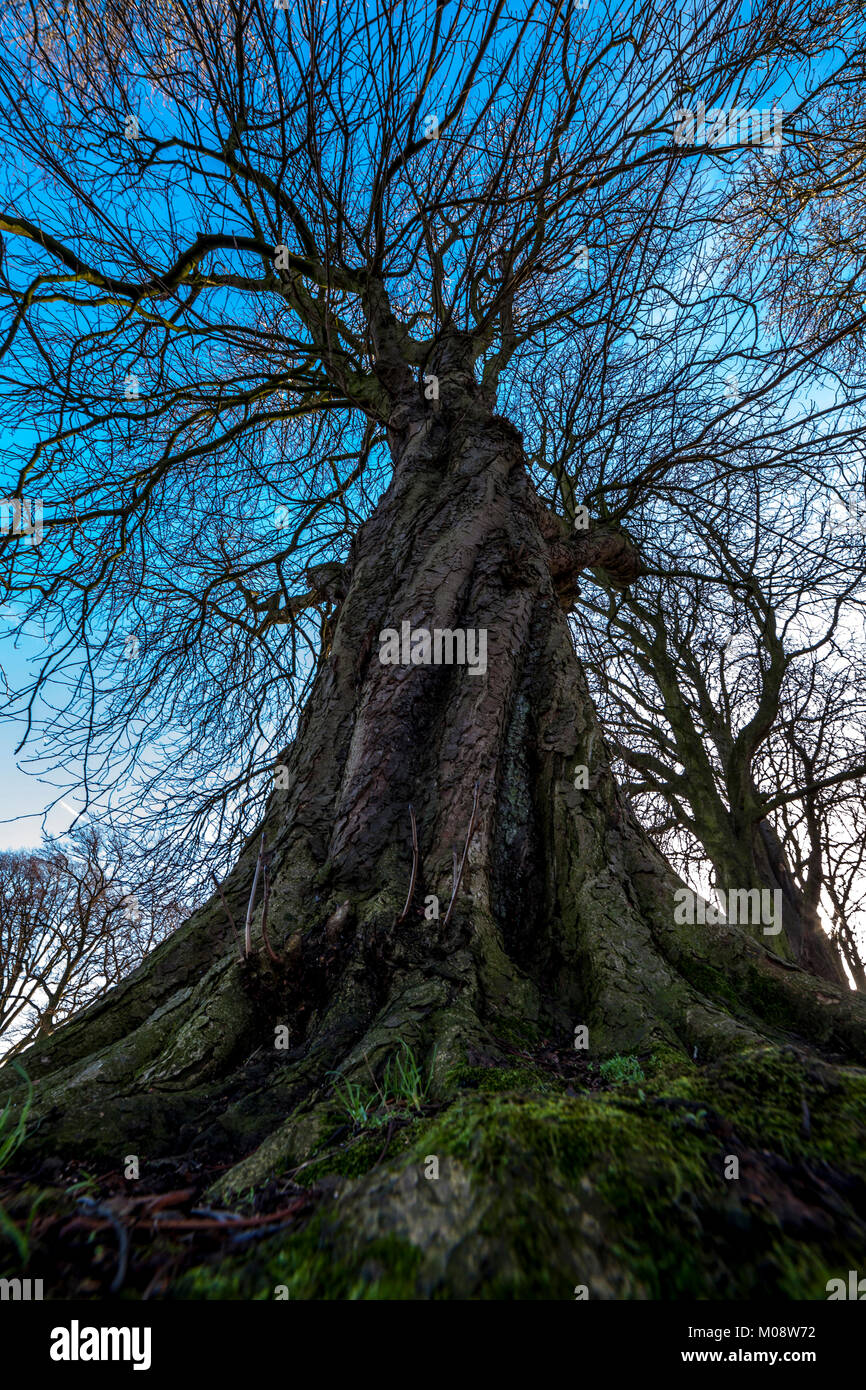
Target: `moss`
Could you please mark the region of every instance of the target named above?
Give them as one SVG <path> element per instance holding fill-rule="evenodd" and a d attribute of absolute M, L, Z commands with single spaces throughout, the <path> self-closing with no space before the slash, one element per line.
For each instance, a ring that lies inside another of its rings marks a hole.
<path fill-rule="evenodd" d="M 604 1082 L 614 1085 L 633 1085 L 644 1082 L 646 1078 L 644 1071 L 637 1056 L 633 1055 L 622 1056 L 618 1054 L 600 1063 L 599 1068 L 599 1074 Z"/>
<path fill-rule="evenodd" d="M 852 1254 L 844 1235 L 818 1229 L 793 1237 L 787 1229 L 786 1197 L 755 1206 L 751 1187 L 724 1179 L 724 1156 L 730 1146 L 715 1133 L 703 1112 L 667 1106 L 663 1096 L 641 1105 L 609 1095 L 522 1098 L 495 1094 L 461 1098 L 423 1131 L 406 1165 L 420 1165 L 429 1154 L 467 1166 L 481 1219 L 476 1233 L 467 1232 L 467 1242 L 501 1251 L 498 1272 L 489 1267 L 471 1297 L 571 1297 L 567 1281 L 588 1283 L 591 1297 L 823 1297 L 826 1281 Z M 762 1085 L 777 1088 L 777 1115 L 765 1118 L 764 1130 L 780 1143 L 790 1138 L 801 1108 L 795 1078 L 782 1063 L 783 1087 L 776 1057 L 768 1058 Z M 863 1077 L 841 1087 L 843 1104 L 855 1111 Z M 837 1104 L 828 1120 L 831 1133 L 840 1112 Z M 563 1234 L 572 1254 L 559 1250 Z M 599 1241 L 582 1239 L 597 1228 Z"/>
<path fill-rule="evenodd" d="M 540 1038 L 540 1031 L 538 1026 L 528 1021 L 499 1017 L 490 1024 L 491 1035 L 501 1041 L 519 1048 L 536 1045 Z"/>
<path fill-rule="evenodd" d="M 310 1186 L 329 1174 L 342 1177 L 336 1201 L 326 1194 L 308 1225 L 246 1240 L 199 1263 L 172 1283 L 170 1298 L 271 1300 L 282 1285 L 292 1299 L 377 1299 L 573 1300 L 575 1285 L 587 1285 L 590 1299 L 825 1299 L 827 1280 L 857 1266 L 866 1207 L 866 1133 L 866 1072 L 829 1066 L 769 1045 L 699 1067 L 662 1053 L 645 1060 L 647 1097 L 633 1087 L 569 1097 L 553 1092 L 493 1089 L 460 1094 L 436 1116 L 418 1116 L 394 1131 L 381 1164 L 386 1132 L 380 1127 L 328 1151 L 333 1119 L 320 1132 L 314 1161 L 297 1176 Z M 465 1069 L 463 1082 L 532 1081 L 530 1069 Z M 725 1179 L 725 1156 L 740 1155 L 739 1180 Z M 803 1099 L 811 1120 L 804 1130 Z"/>
<path fill-rule="evenodd" d="M 866 1160 L 866 1071 L 850 1069 L 837 1072 L 833 1078 L 825 1080 L 824 1100 L 816 1109 L 812 1122 L 818 1141 L 844 1161 L 863 1170 Z"/>
<path fill-rule="evenodd" d="M 691 1070 L 691 1061 L 684 1051 L 676 1049 L 662 1040 L 656 1040 L 653 1045 L 652 1053 L 647 1057 L 640 1058 L 648 1080 L 656 1090 L 661 1090 L 668 1081 L 681 1077 L 685 1071 Z"/>
<path fill-rule="evenodd" d="M 610 1160 L 643 1153 L 659 1164 L 669 1163 L 675 1172 L 684 1159 L 669 1139 L 670 1122 L 667 1117 L 642 1116 L 638 1119 L 613 1096 L 600 1095 L 571 1098 L 472 1097 L 456 1103 L 424 1132 L 415 1153 L 445 1153 L 469 1161 L 471 1167 L 487 1175 L 503 1175 L 516 1150 L 533 1156 L 568 1180 L 578 1179 L 598 1155 Z"/>
<path fill-rule="evenodd" d="M 806 1159 L 844 1163 L 855 1171 L 866 1175 L 866 1072 L 852 1068 L 830 1068 L 813 1060 L 806 1061 L 792 1050 L 765 1047 L 723 1058 L 704 1071 L 697 1070 L 670 1083 L 667 1094 L 710 1106 L 729 1123 L 736 1137 L 750 1147 L 773 1150 L 789 1160 Z"/>
<path fill-rule="evenodd" d="M 742 996 L 755 1010 L 764 1021 L 780 1029 L 797 1033 L 805 1030 L 813 1034 L 814 1028 L 809 1015 L 796 997 L 787 992 L 763 970 L 750 963 L 742 987 Z"/>
<path fill-rule="evenodd" d="M 598 1095 L 574 1098 L 475 1097 L 457 1104 L 425 1133 L 415 1154 L 418 1161 L 426 1153 L 455 1156 L 468 1164 L 479 1186 L 497 1189 L 480 1232 L 492 1243 L 506 1242 L 515 1265 L 492 1281 L 484 1297 L 569 1297 L 574 1283 L 588 1283 L 591 1297 L 612 1289 L 615 1281 L 594 1241 L 584 1238 L 597 1225 L 618 1249 L 632 1248 L 642 1258 L 630 1258 L 619 1294 L 627 1296 L 670 1296 L 700 1282 L 696 1259 L 690 1252 L 693 1232 L 684 1230 L 682 1243 L 674 1239 L 684 1193 L 708 1192 L 713 1180 L 708 1161 L 711 1149 L 706 1137 L 686 1131 L 668 1115 L 637 1114 L 620 1106 L 613 1097 Z M 559 1226 L 574 1254 L 553 1257 L 553 1226 Z M 561 1266 L 573 1260 L 573 1270 L 566 1276 Z"/>
<path fill-rule="evenodd" d="M 445 1078 L 445 1085 L 450 1089 L 470 1090 L 483 1093 L 526 1091 L 544 1094 L 557 1089 L 539 1069 L 532 1067 L 510 1067 L 469 1066 L 464 1064 L 450 1069 Z"/>
<path fill-rule="evenodd" d="M 391 1238 L 372 1241 L 362 1249 L 343 1254 L 333 1237 L 328 1219 L 320 1213 L 301 1232 L 264 1241 L 253 1255 L 233 1256 L 194 1268 L 175 1283 L 171 1298 L 221 1300 L 229 1299 L 272 1300 L 278 1287 L 287 1289 L 289 1299 L 360 1300 L 393 1300 L 413 1297 L 415 1276 L 423 1255 L 406 1242 Z"/>
<path fill-rule="evenodd" d="M 386 1150 L 388 1163 L 412 1148 L 420 1132 L 426 1127 L 427 1121 L 420 1118 L 405 1123 L 393 1133 L 386 1149 L 387 1127 L 378 1127 L 357 1137 L 330 1153 L 324 1153 L 296 1175 L 298 1183 L 307 1186 L 315 1184 L 322 1176 L 337 1175 L 353 1178 L 362 1176 L 372 1169 Z"/>
<path fill-rule="evenodd" d="M 724 973 L 710 965 L 707 961 L 701 961 L 687 954 L 681 962 L 684 976 L 697 990 L 711 998 L 724 1000 L 736 1015 L 742 1012 L 742 1001 L 738 996 L 729 979 Z"/>

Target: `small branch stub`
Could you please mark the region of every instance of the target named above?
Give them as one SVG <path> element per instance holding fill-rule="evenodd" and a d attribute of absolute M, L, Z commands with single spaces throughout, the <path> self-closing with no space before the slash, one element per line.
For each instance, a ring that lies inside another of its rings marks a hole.
<path fill-rule="evenodd" d="M 413 805 L 409 804 L 409 812 L 411 821 L 413 848 L 413 862 L 410 883 L 406 901 L 403 911 L 397 920 L 398 924 L 405 919 L 411 905 L 415 890 L 419 857 L 419 850 L 416 820 Z"/>
<path fill-rule="evenodd" d="M 456 899 L 462 878 L 468 853 L 469 847 L 474 829 L 478 801 L 479 787 L 479 782 L 475 781 L 474 788 L 473 807 L 459 870 L 453 889 L 450 903 L 443 923 L 443 927 L 448 925 Z"/>

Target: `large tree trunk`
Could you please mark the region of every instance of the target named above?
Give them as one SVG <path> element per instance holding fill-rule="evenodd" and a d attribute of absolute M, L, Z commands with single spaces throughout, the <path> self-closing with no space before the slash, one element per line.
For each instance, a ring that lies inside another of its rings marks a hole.
<path fill-rule="evenodd" d="M 573 1040 L 578 1025 L 588 1026 L 590 1058 L 637 1053 L 668 1077 L 706 1063 L 737 1070 L 741 1056 L 778 1059 L 792 1038 L 820 1069 L 822 1051 L 866 1063 L 863 1000 L 821 984 L 736 928 L 674 926 L 674 874 L 644 836 L 616 785 L 558 596 L 581 566 L 605 563 L 628 576 L 628 546 L 604 531 L 571 540 L 543 511 L 531 487 L 518 433 L 486 408 L 466 370 L 439 368 L 442 409 L 407 408 L 391 430 L 395 469 L 390 488 L 352 546 L 346 597 L 295 739 L 286 754 L 287 786 L 273 792 L 263 828 L 272 857 L 269 932 L 279 965 L 261 951 L 260 908 L 254 924 L 255 957 L 241 964 L 218 897 L 201 910 L 121 986 L 23 1057 L 36 1086 L 34 1153 L 67 1155 L 120 1167 L 125 1155 L 202 1157 L 229 1165 L 217 1188 L 224 1199 L 309 1158 L 334 1127 L 333 1070 L 364 1082 L 406 1041 L 434 1072 L 434 1094 L 447 1101 L 468 1065 L 513 1067 L 514 1038 Z M 470 1182 L 455 1157 L 443 1183 L 454 1203 L 448 1233 L 431 1234 L 433 1184 L 376 1170 L 345 1197 L 342 1242 L 361 1247 L 391 1231 L 426 1253 L 415 1289 L 482 1297 L 490 1236 L 467 1217 Z M 576 1221 L 601 1296 L 640 1295 L 649 1286 L 624 1257 L 605 1253 L 603 1202 L 580 1197 L 561 1174 L 542 1222 Z M 488 633 L 487 674 L 456 666 L 382 664 L 379 633 L 406 620 L 416 629 L 483 629 Z M 255 835 L 223 887 L 236 921 L 242 918 L 259 844 Z M 584 1101 L 548 1099 L 529 1150 L 563 1104 L 591 1150 L 614 1141 L 574 1108 Z M 505 1297 L 521 1289 L 521 1260 L 512 1248 L 502 1251 Z M 446 1120 L 421 1145 L 446 1157 L 460 1150 Z M 402 916 L 413 867 L 410 803 L 417 821 L 420 856 L 409 912 Z M 501 1145 L 515 1145 L 523 1108 L 516 1118 L 497 1111 Z M 471 825 L 467 861 L 450 917 L 447 910 Z M 289 1050 L 274 1047 L 280 1024 L 290 1029 Z M 478 1206 L 495 1223 L 493 1188 Z M 589 1209 L 603 1235 L 586 1237 Z M 474 1255 L 449 1263 L 467 1239 Z"/>

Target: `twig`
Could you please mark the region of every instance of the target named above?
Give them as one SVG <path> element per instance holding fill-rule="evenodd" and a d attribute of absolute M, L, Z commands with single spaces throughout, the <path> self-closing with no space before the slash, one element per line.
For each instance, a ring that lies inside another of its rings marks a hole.
<path fill-rule="evenodd" d="M 413 847 L 413 862 L 410 883 L 406 901 L 403 911 L 397 919 L 397 925 L 404 920 L 409 910 L 414 895 L 419 857 L 419 852 L 416 819 L 411 803 L 408 808 L 411 820 Z"/>
<path fill-rule="evenodd" d="M 383 1105 L 387 1103 L 386 1098 L 376 1081 L 369 1063 L 368 1055 L 364 1052 L 364 1062 L 374 1088 L 375 1093 L 379 1098 Z"/>
<path fill-rule="evenodd" d="M 136 1231 L 146 1227 L 153 1231 L 208 1231 L 233 1235 L 240 1230 L 266 1226 L 275 1222 L 281 1222 L 293 1216 L 310 1202 L 311 1198 L 305 1194 L 290 1205 L 274 1212 L 247 1217 L 239 1217 L 230 1221 L 217 1214 L 212 1218 L 179 1217 L 154 1215 L 151 1219 L 142 1215 L 133 1223 Z M 101 1230 L 110 1225 L 123 1234 L 124 1242 L 122 1272 L 125 1276 L 129 1244 L 128 1232 L 116 1216 L 103 1207 L 97 1206 L 91 1215 L 75 1217 L 64 1226 L 64 1232 L 79 1229 Z M 119 1267 L 117 1279 L 121 1274 Z"/>
<path fill-rule="evenodd" d="M 382 1162 L 389 1148 L 394 1128 L 394 1121 L 393 1118 L 389 1121 L 385 1144 L 376 1162 L 376 1168 Z"/>
<path fill-rule="evenodd" d="M 113 1294 L 119 1292 L 125 1280 L 127 1268 L 129 1251 L 129 1236 L 126 1226 L 118 1219 L 114 1219 L 112 1224 L 118 1236 L 118 1263 L 116 1273 L 109 1291 Z"/>
<path fill-rule="evenodd" d="M 180 1265 L 180 1257 L 173 1257 L 159 1267 L 142 1295 L 142 1301 L 148 1301 L 152 1294 L 161 1292 L 167 1287 L 170 1277 Z"/>
<path fill-rule="evenodd" d="M 198 1207 L 191 1209 L 190 1215 L 194 1217 L 198 1216 L 212 1219 L 221 1223 L 230 1222 L 238 1222 L 241 1218 L 239 1214 L 229 1211 L 216 1211 L 208 1207 Z"/>
<path fill-rule="evenodd" d="M 267 861 L 264 866 L 264 892 L 262 912 L 262 934 L 264 943 L 268 954 L 270 958 L 274 963 L 278 963 L 278 958 L 271 946 L 267 933 L 267 918 L 270 890 L 270 875 Z"/>
<path fill-rule="evenodd" d="M 196 1193 L 196 1188 L 188 1188 L 161 1194 L 146 1194 L 139 1198 L 126 1199 L 132 1205 L 141 1205 L 148 1216 L 159 1210 L 178 1205 L 186 1201 Z"/>
<path fill-rule="evenodd" d="M 478 800 L 479 782 L 475 781 L 474 788 L 473 807 L 461 862 L 456 881 L 453 888 L 451 900 L 443 923 L 443 927 L 448 925 L 462 878 L 473 832 Z"/>
<path fill-rule="evenodd" d="M 211 871 L 211 876 L 216 886 L 225 911 L 233 931 L 237 944 L 241 961 L 243 960 L 243 951 L 238 931 L 232 915 L 229 909 L 219 882 L 214 871 Z"/>
<path fill-rule="evenodd" d="M 263 831 L 261 839 L 259 854 L 257 858 L 253 882 L 246 916 L 244 950 L 245 956 L 251 955 L 252 951 L 251 928 L 256 890 L 264 852 L 265 835 Z"/>
<path fill-rule="evenodd" d="M 123 1285 L 126 1275 L 129 1251 L 129 1232 L 117 1213 L 107 1204 L 99 1203 L 92 1198 L 80 1197 L 77 1203 L 80 1210 L 92 1212 L 92 1219 L 102 1218 L 103 1224 L 110 1224 L 114 1229 L 118 1238 L 118 1260 L 116 1272 L 109 1291 L 113 1294 L 119 1292 Z"/>

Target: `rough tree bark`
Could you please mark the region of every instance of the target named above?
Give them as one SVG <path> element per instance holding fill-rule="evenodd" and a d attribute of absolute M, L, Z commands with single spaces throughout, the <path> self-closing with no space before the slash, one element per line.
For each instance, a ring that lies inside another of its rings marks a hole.
<path fill-rule="evenodd" d="M 691 1199 L 716 1234 L 686 1289 L 725 1297 L 752 1277 L 795 1289 L 787 1256 L 766 1276 L 774 1234 L 761 1223 L 751 1275 L 737 1275 L 724 1212 L 746 1212 L 751 1189 L 722 1180 L 720 1152 L 758 1153 L 760 1133 L 699 1104 L 706 1075 L 744 1102 L 791 1083 L 797 1133 L 804 1105 L 824 1115 L 812 1091 L 844 1099 L 846 1136 L 863 1130 L 849 1113 L 862 1098 L 866 1058 L 865 1001 L 809 976 L 736 927 L 675 927 L 672 896 L 679 883 L 643 833 L 616 785 L 562 608 L 578 572 L 600 564 L 625 584 L 639 564 L 625 536 L 601 530 L 572 536 L 542 509 L 530 483 L 519 434 L 484 401 L 459 342 L 439 358 L 440 404 L 407 397 L 391 423 L 394 480 L 354 542 L 332 643 L 286 759 L 288 785 L 272 792 L 265 820 L 222 888 L 236 921 L 241 921 L 262 829 L 272 854 L 269 934 L 280 964 L 259 952 L 242 964 L 217 896 L 115 990 L 23 1057 L 37 1088 L 30 1154 L 71 1156 L 120 1167 L 125 1155 L 202 1157 L 229 1165 L 214 1193 L 225 1200 L 311 1158 L 334 1128 L 333 1071 L 364 1081 L 406 1040 L 434 1073 L 434 1095 L 449 1103 L 410 1160 L 347 1181 L 337 1214 L 316 1230 L 318 1246 L 349 1262 L 387 1239 L 406 1252 L 406 1296 L 562 1296 L 584 1282 L 594 1297 L 639 1297 L 656 1292 L 652 1231 L 632 1224 L 651 1199 L 596 1183 L 593 1163 L 624 1174 L 648 1165 L 650 1188 L 668 1186 L 679 1215 L 657 1219 L 669 1237 Z M 637 1053 L 652 1073 L 655 1099 L 559 1096 L 540 1080 L 534 1098 L 508 1095 L 516 1039 L 562 1038 L 569 1047 L 578 1024 L 588 1026 L 591 1058 Z M 381 664 L 378 633 L 406 620 L 414 627 L 488 630 L 487 675 L 459 666 Z M 834 1232 L 822 1248 L 846 1252 L 866 1210 L 862 1188 L 841 1190 L 826 1165 L 822 1179 L 799 1176 L 798 1201 Z M 462 882 L 449 920 L 454 863 L 465 847 L 477 785 L 478 804 Z M 410 911 L 401 917 L 413 866 L 409 803 L 417 818 L 420 860 Z M 296 1272 L 307 1295 L 332 1297 L 340 1282 L 317 1287 L 299 1252 Z M 419 1176 L 420 1160 L 430 1152 L 443 1158 L 439 1184 Z M 684 1105 L 701 1136 L 682 1130 L 682 1153 L 671 1130 Z M 506 1078 L 497 1096 L 471 1082 L 476 1073 Z M 526 1221 L 538 1225 L 539 1250 L 524 1249 Z M 278 1025 L 290 1028 L 289 1051 L 273 1047 Z M 431 894 L 440 900 L 439 920 L 424 915 Z M 383 1288 L 377 1273 L 361 1279 L 363 1288 Z M 789 1197 L 797 1183 L 774 1174 Z M 788 1164 L 813 1161 L 784 1150 Z M 632 1247 L 612 1239 L 627 1227 Z"/>

